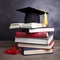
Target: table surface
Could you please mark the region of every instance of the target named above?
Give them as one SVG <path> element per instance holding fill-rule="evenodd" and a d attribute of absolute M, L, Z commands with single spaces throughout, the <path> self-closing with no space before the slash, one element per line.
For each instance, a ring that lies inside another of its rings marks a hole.
<path fill-rule="evenodd" d="M 9 43 L 5 42 L 1 42 L 0 40 L 0 60 L 60 60 L 60 40 L 55 40 L 54 51 L 54 53 L 52 54 L 47 54 L 37 55 L 25 56 L 24 56 L 20 54 L 14 55 L 9 55 L 4 53 L 3 51 L 8 48 L 10 47 L 8 46 L 7 45 L 8 44 L 12 44 L 8 42 Z M 4 45 L 5 43 L 6 45 L 6 46 Z"/>

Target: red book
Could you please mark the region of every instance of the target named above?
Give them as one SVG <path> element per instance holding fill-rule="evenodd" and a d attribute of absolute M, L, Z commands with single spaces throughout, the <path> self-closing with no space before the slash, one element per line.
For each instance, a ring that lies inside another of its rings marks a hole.
<path fill-rule="evenodd" d="M 42 32 L 32 33 L 20 32 L 16 32 L 16 37 L 20 37 L 29 38 L 47 38 L 48 37 L 48 33 L 46 32 Z"/>
<path fill-rule="evenodd" d="M 16 37 L 27 37 L 27 33 L 25 32 L 16 32 Z"/>

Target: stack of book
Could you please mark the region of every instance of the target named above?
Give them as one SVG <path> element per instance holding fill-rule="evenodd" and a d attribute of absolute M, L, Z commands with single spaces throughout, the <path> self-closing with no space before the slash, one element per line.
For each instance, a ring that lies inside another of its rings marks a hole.
<path fill-rule="evenodd" d="M 28 32 L 21 32 L 21 31 L 16 31 L 16 35 L 15 35 L 15 42 L 18 42 L 17 46 L 18 45 L 18 47 L 21 47 L 22 48 L 22 52 L 24 55 L 31 55 L 32 54 L 34 55 L 34 54 L 45 54 L 45 53 L 53 53 L 54 39 L 53 39 L 53 34 L 50 34 L 51 32 L 54 32 L 54 28 L 49 28 L 49 27 L 39 27 L 39 28 L 38 27 L 34 28 L 36 24 L 35 22 L 35 25 L 32 26 L 29 22 L 28 25 L 25 25 L 23 26 L 24 23 L 21 26 L 23 28 L 24 27 L 25 30 L 27 28 L 28 29 Z M 39 24 L 38 22 L 37 24 Z M 24 26 L 25 26 L 25 27 Z M 29 26 L 29 27 L 28 26 Z M 31 27 L 31 28 L 30 28 Z"/>
<path fill-rule="evenodd" d="M 27 55 L 31 55 L 40 54 L 53 53 L 53 49 L 54 43 L 53 33 L 50 32 L 54 32 L 54 28 L 50 27 L 48 27 L 48 22 L 47 15 L 48 13 L 47 12 L 36 9 L 35 8 L 27 7 L 28 8 L 17 9 L 17 11 L 21 11 L 21 12 L 25 13 L 25 18 L 24 23 L 13 23 L 10 25 L 10 29 L 14 29 L 18 28 L 19 30 L 19 28 L 23 31 L 16 31 L 15 34 L 16 32 L 15 38 L 15 42 L 17 42 L 18 48 L 19 46 L 22 50 L 22 54 Z M 44 21 L 42 24 L 40 21 L 40 16 L 38 15 L 43 15 L 44 13 Z"/>

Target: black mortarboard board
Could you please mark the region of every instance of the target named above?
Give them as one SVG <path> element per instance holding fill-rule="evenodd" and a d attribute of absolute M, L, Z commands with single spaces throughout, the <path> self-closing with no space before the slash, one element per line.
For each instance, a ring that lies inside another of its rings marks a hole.
<path fill-rule="evenodd" d="M 17 9 L 17 11 L 20 11 L 26 14 L 25 17 L 24 23 L 26 23 L 35 22 L 40 23 L 40 16 L 38 15 L 41 15 L 45 13 L 46 12 L 33 8 L 29 7 L 25 7 L 27 8 Z M 46 13 L 48 14 L 47 11 Z"/>

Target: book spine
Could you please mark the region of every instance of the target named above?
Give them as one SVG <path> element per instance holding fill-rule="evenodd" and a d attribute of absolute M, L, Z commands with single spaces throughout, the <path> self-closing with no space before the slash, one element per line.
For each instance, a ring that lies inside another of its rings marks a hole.
<path fill-rule="evenodd" d="M 49 34 L 47 33 L 49 32 L 42 32 L 32 33 L 20 32 L 16 32 L 16 37 L 21 38 L 21 37 L 25 38 L 23 37 L 28 38 L 47 38 Z"/>

